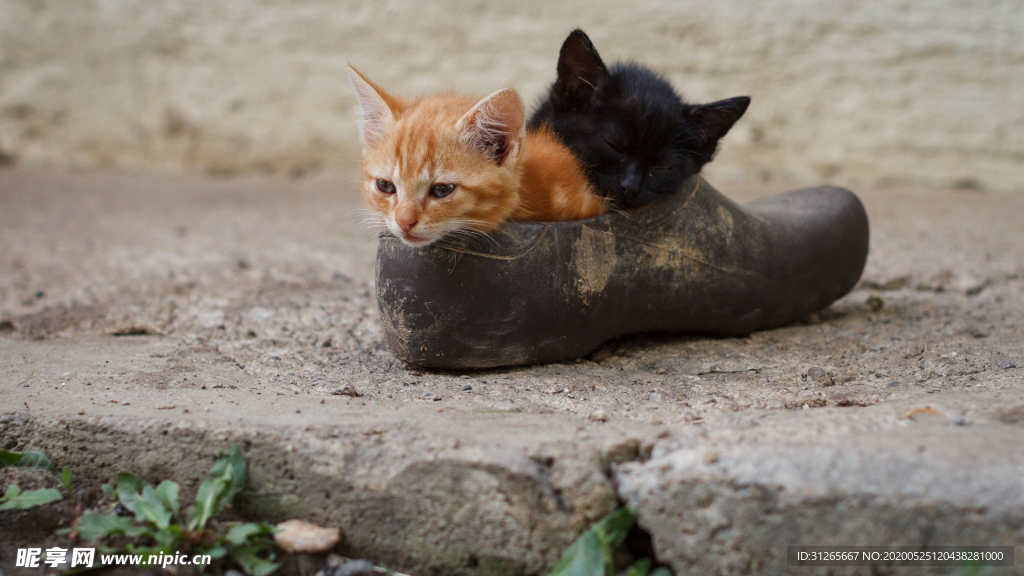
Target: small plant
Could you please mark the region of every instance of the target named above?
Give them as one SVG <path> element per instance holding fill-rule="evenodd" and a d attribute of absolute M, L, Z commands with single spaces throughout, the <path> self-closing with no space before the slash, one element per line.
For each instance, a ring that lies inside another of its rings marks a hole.
<path fill-rule="evenodd" d="M 59 491 L 49 488 L 25 491 L 16 485 L 10 485 L 0 499 L 0 510 L 23 510 L 57 501 L 63 498 Z M 39 452 L 31 452 L 19 453 L 0 449 L 0 468 L 11 466 L 32 468 L 53 469 L 53 463 L 43 454 Z M 70 494 L 70 472 L 65 469 L 67 476 L 66 485 Z"/>
<path fill-rule="evenodd" d="M 550 576 L 616 576 L 616 555 L 623 547 L 626 538 L 636 519 L 636 514 L 630 509 L 624 507 L 610 513 L 581 534 L 565 552 L 552 572 Z M 653 562 L 651 558 L 642 558 L 621 572 L 625 576 L 672 576 L 668 568 L 660 567 L 651 572 Z"/>
<path fill-rule="evenodd" d="M 13 452 L 5 450 L 0 450 L 0 469 L 9 466 L 42 468 L 48 470 L 53 469 L 54 465 L 42 452 L 30 451 L 22 453 Z"/>
<path fill-rule="evenodd" d="M 26 491 L 22 491 L 18 485 L 10 485 L 7 489 L 3 496 L 0 496 L 0 510 L 10 510 L 12 509 L 23 510 L 57 501 L 63 498 L 61 494 L 55 489 L 42 489 Z"/>
<path fill-rule="evenodd" d="M 102 540 L 121 543 L 117 546 L 100 547 L 102 551 L 146 555 L 163 553 L 169 555 L 179 552 L 210 555 L 213 560 L 229 557 L 250 576 L 265 576 L 278 568 L 272 539 L 274 527 L 264 523 L 211 523 L 212 518 L 231 504 L 246 482 L 246 463 L 238 447 L 234 446 L 229 454 L 220 456 L 204 482 L 200 485 L 193 506 L 184 513 L 181 509 L 178 484 L 166 479 L 155 487 L 128 473 L 118 473 L 116 489 L 106 485 L 103 490 L 135 516 L 119 516 L 115 510 L 107 513 L 89 512 L 79 518 L 74 529 L 83 540 Z"/>

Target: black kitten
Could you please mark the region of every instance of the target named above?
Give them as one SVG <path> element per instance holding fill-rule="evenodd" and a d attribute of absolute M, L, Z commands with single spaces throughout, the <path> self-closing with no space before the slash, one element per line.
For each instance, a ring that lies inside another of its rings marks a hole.
<path fill-rule="evenodd" d="M 712 159 L 719 141 L 743 114 L 750 103 L 750 97 L 737 97 L 708 104 L 693 105 L 683 102 L 668 82 L 649 69 L 636 64 L 619 64 L 607 69 L 587 35 L 579 29 L 572 32 L 562 46 L 557 68 L 558 77 L 546 99 L 529 120 L 530 129 L 548 125 L 581 161 L 593 186 L 617 208 L 630 208 L 647 204 L 660 196 L 676 192 L 684 180 L 697 173 Z"/>

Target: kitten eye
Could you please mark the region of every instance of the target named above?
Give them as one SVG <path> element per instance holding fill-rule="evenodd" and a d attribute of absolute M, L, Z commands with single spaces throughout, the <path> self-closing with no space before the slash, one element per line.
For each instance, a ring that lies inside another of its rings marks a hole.
<path fill-rule="evenodd" d="M 623 153 L 616 147 L 606 140 L 605 141 L 606 145 L 616 154 L 618 155 L 620 163 L 624 162 L 625 158 Z"/>
<path fill-rule="evenodd" d="M 435 198 L 445 198 L 449 196 L 456 190 L 456 184 L 436 184 L 430 188 L 429 195 Z"/>
<path fill-rule="evenodd" d="M 394 184 L 386 180 L 382 179 L 375 179 L 375 186 L 377 190 L 385 194 L 394 194 L 396 191 Z"/>

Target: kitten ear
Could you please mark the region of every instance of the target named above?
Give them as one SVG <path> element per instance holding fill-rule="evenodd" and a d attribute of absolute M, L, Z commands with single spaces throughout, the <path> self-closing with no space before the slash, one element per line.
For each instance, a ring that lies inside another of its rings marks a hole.
<path fill-rule="evenodd" d="M 388 93 L 370 81 L 349 64 L 348 69 L 348 77 L 359 104 L 361 119 L 359 123 L 360 139 L 364 146 L 371 148 L 376 147 L 383 139 L 389 126 L 400 112 L 407 106 L 407 102 L 401 98 Z"/>
<path fill-rule="evenodd" d="M 512 88 L 508 87 L 497 91 L 481 100 L 457 122 L 456 129 L 462 132 L 464 139 L 469 145 L 492 158 L 500 166 L 518 155 L 525 132 L 525 107 L 518 93 Z"/>
<path fill-rule="evenodd" d="M 702 139 L 698 151 L 704 157 L 705 162 L 710 161 L 717 147 L 718 142 L 731 128 L 745 112 L 750 103 L 750 97 L 742 96 L 727 99 L 707 104 L 692 106 L 687 115 Z"/>
<path fill-rule="evenodd" d="M 562 45 L 557 66 L 558 77 L 554 87 L 555 93 L 571 108 L 583 107 L 588 105 L 599 88 L 610 80 L 610 75 L 589 37 L 581 29 L 574 29 Z"/>

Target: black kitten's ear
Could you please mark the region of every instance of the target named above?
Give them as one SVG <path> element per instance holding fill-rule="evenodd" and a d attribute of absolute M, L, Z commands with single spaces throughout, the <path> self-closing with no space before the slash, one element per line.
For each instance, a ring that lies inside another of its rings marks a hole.
<path fill-rule="evenodd" d="M 718 142 L 731 128 L 745 112 L 750 103 L 750 97 L 740 96 L 702 105 L 692 106 L 688 113 L 689 118 L 700 135 L 702 141 L 698 149 L 705 162 L 710 161 L 717 147 Z"/>
<path fill-rule="evenodd" d="M 576 29 L 567 37 L 561 49 L 557 69 L 558 77 L 554 87 L 555 92 L 565 104 L 572 108 L 587 106 L 590 103 L 596 91 L 610 80 L 610 76 L 596 49 L 588 37 L 582 30 Z"/>

